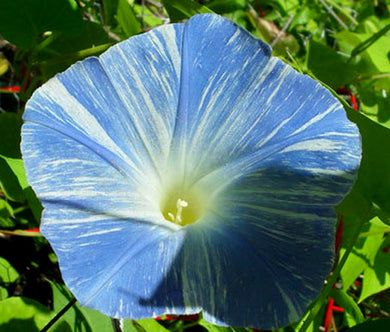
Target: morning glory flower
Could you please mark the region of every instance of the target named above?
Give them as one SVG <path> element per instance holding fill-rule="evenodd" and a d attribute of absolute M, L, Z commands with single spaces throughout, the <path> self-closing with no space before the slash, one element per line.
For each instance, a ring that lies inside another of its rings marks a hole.
<path fill-rule="evenodd" d="M 316 81 L 301 74 L 271 55 L 270 47 L 230 21 L 216 15 L 196 15 L 186 23 L 165 25 L 115 45 L 98 58 L 88 58 L 53 78 L 36 91 L 26 106 L 22 136 L 22 149 L 28 178 L 44 207 L 41 230 L 57 254 L 64 281 L 82 305 L 96 309 L 112 317 L 137 319 L 172 314 L 194 314 L 202 311 L 204 319 L 215 324 L 264 328 L 280 327 L 299 319 L 308 304 L 318 295 L 331 268 L 333 256 L 335 214 L 333 207 L 346 195 L 354 181 L 361 154 L 359 133 L 355 125 L 348 120 L 340 103 Z"/>

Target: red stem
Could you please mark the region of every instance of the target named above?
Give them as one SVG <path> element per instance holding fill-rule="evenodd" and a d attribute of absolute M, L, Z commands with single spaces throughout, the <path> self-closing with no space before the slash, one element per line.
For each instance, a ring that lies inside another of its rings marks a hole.
<path fill-rule="evenodd" d="M 19 93 L 20 91 L 20 87 L 18 86 L 9 86 L 7 87 L 0 87 L 0 92 L 6 92 L 15 93 Z"/>
<path fill-rule="evenodd" d="M 334 301 L 332 298 L 329 298 L 329 301 L 327 306 L 325 320 L 324 325 L 325 331 L 327 331 L 329 326 L 330 321 L 333 309 Z"/>

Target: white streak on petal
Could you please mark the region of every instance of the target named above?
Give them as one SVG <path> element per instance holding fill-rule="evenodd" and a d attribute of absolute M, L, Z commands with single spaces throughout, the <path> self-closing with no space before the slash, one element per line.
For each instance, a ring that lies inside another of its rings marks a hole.
<path fill-rule="evenodd" d="M 324 118 L 327 115 L 339 108 L 340 108 L 340 104 L 336 103 L 334 104 L 326 110 L 325 110 L 321 113 L 311 119 L 295 131 L 289 136 L 292 136 L 302 132 L 312 125 L 318 122 Z"/>
<path fill-rule="evenodd" d="M 46 83 L 46 91 L 47 97 L 51 99 L 63 107 L 63 111 L 72 119 L 79 129 L 81 131 L 87 136 L 91 138 L 96 142 L 102 145 L 128 163 L 134 167 L 133 163 L 107 134 L 93 115 L 87 110 L 71 95 L 69 93 L 62 83 L 55 77 Z"/>
<path fill-rule="evenodd" d="M 113 228 L 111 229 L 107 229 L 99 231 L 92 232 L 79 235 L 77 238 L 83 238 L 92 236 L 101 235 L 114 232 L 122 231 L 124 229 L 122 228 Z"/>
<path fill-rule="evenodd" d="M 302 150 L 307 151 L 313 152 L 314 151 L 319 151 L 331 153 L 336 153 L 344 148 L 341 146 L 339 141 L 337 141 L 326 139 L 314 139 L 312 140 L 308 140 L 295 143 L 280 151 L 280 153 L 298 151 Z"/>

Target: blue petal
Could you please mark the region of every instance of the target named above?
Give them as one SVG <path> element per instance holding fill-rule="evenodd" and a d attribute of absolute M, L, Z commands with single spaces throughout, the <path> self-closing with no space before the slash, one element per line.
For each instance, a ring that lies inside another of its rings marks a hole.
<path fill-rule="evenodd" d="M 350 186 L 353 176 L 347 175 L 312 174 L 269 162 L 261 168 L 243 175 L 218 193 L 213 200 L 208 213 L 197 223 L 187 226 L 186 236 L 168 274 L 147 303 L 160 308 L 169 307 L 174 297 L 177 307 L 197 308 L 201 306 L 205 320 L 221 325 L 258 327 L 269 329 L 286 325 L 300 318 L 308 304 L 317 297 L 333 264 L 335 214 L 332 206 L 338 203 Z M 182 289 L 182 294 L 174 294 L 176 289 Z"/>
<path fill-rule="evenodd" d="M 69 136 L 39 124 L 29 122 L 23 125 L 23 151 L 28 176 L 45 208 L 42 217 L 41 231 L 50 242 L 58 257 L 64 281 L 76 296 L 80 303 L 99 310 L 111 316 L 144 318 L 167 313 L 165 309 L 147 307 L 139 304 L 140 299 L 149 297 L 159 284 L 180 246 L 182 235 L 177 231 L 180 227 L 165 220 L 160 211 L 157 198 L 153 201 L 153 192 L 145 192 L 143 187 L 138 187 L 130 176 L 114 167 L 91 148 Z M 144 264 L 158 260 L 159 264 Z M 167 242 L 164 249 L 163 241 Z"/>
<path fill-rule="evenodd" d="M 68 70 L 52 79 L 34 93 L 34 97 L 29 102 L 24 120 L 38 123 L 58 131 L 65 132 L 75 139 L 94 145 L 94 149 L 108 150 L 117 155 L 124 162 L 117 166 L 125 172 L 141 175 L 145 173 L 145 167 L 149 176 L 160 176 L 161 168 L 166 162 L 172 137 L 178 101 L 181 55 L 180 40 L 183 27 L 179 25 L 171 25 L 158 28 L 147 34 L 130 39 L 113 47 L 99 58 L 91 58 L 75 64 Z M 104 157 L 110 159 L 109 155 Z"/>
<path fill-rule="evenodd" d="M 160 211 L 160 176 L 168 156 L 178 100 L 180 68 L 180 42 L 182 25 L 170 25 L 156 29 L 152 32 L 124 42 L 106 52 L 101 58 L 90 58 L 73 66 L 65 72 L 56 76 L 36 91 L 26 106 L 22 136 L 22 148 L 28 179 L 44 206 L 41 229 L 58 256 L 64 280 L 81 304 L 88 305 L 113 316 L 128 317 L 150 317 L 154 312 L 140 307 L 137 299 L 147 297 L 153 288 L 151 280 L 144 280 L 144 287 L 133 281 L 139 278 L 140 269 L 134 268 L 136 260 L 144 254 L 148 257 L 140 260 L 140 264 L 155 259 L 150 252 L 154 244 L 163 256 L 162 267 L 155 264 L 146 264 L 145 268 L 150 270 L 148 274 L 159 282 L 162 276 L 161 271 L 169 265 L 170 256 L 174 256 L 175 250 L 161 252 L 161 238 L 167 237 L 180 227 L 164 219 Z M 121 276 L 122 265 L 127 266 L 132 272 Z M 132 297 L 126 297 L 123 289 L 128 289 Z M 180 243 L 180 235 L 172 241 Z M 124 303 L 122 309 L 118 308 L 120 303 Z M 136 308 L 129 306 L 132 301 Z"/>
<path fill-rule="evenodd" d="M 309 77 L 299 74 L 279 60 L 270 56 L 270 48 L 233 23 L 216 15 L 197 15 L 184 24 L 167 25 L 114 46 L 100 57 L 78 63 L 37 90 L 26 106 L 22 147 L 28 179 L 45 207 L 41 229 L 58 255 L 64 280 L 81 303 L 116 317 L 142 318 L 159 316 L 166 313 L 189 314 L 203 310 L 206 320 L 224 325 L 270 328 L 280 327 L 299 318 L 308 303 L 316 297 L 332 264 L 334 215 L 333 208 L 348 191 L 354 180 L 360 159 L 360 143 L 357 128 L 347 120 L 343 109 L 330 93 Z M 182 186 L 202 191 L 208 204 L 205 214 L 196 223 L 182 227 L 165 220 L 160 210 L 161 196 L 174 179 Z"/>
<path fill-rule="evenodd" d="M 236 160 L 241 160 L 248 165 L 254 160 L 259 161 L 275 151 L 304 140 L 316 147 L 318 141 L 322 146 L 329 143 L 333 146 L 342 143 L 340 147 L 328 152 L 332 154 L 340 153 L 344 147 L 350 152 L 351 158 L 339 169 L 346 170 L 357 168 L 360 158 L 359 134 L 355 125 L 349 122 L 342 107 L 333 96 L 318 83 L 307 76 L 298 73 L 275 57 L 271 58 L 269 47 L 261 41 L 254 38 L 241 28 L 227 20 L 215 15 L 200 15 L 192 18 L 185 26 L 183 38 L 183 59 L 181 88 L 177 122 L 173 140 L 173 153 L 170 169 L 179 165 L 175 152 L 186 159 L 181 162 L 184 171 L 193 182 Z"/>
<path fill-rule="evenodd" d="M 180 252 L 176 257 L 169 272 L 151 298 L 144 303 L 160 308 L 169 307 L 172 300 L 179 307 L 202 308 L 204 318 L 213 323 L 221 325 L 260 327 L 270 329 L 276 326 L 283 326 L 299 318 L 308 303 L 319 293 L 326 275 L 332 263 L 332 248 L 321 246 L 321 241 L 316 241 L 314 237 L 324 236 L 322 240 L 332 244 L 332 231 L 326 233 L 324 229 L 317 233 L 311 222 L 306 220 L 296 224 L 294 218 L 288 218 L 279 224 L 280 217 L 274 218 L 271 230 L 258 226 L 251 226 L 247 223 L 233 226 L 239 219 L 246 215 L 246 210 L 237 211 L 231 217 L 211 213 L 201 221 L 202 225 L 190 226 L 182 245 Z M 269 219 L 269 215 L 252 217 L 252 223 L 257 224 Z M 176 289 L 181 289 L 181 294 L 174 293 Z M 315 269 L 318 275 L 312 274 Z M 248 231 L 252 233 L 248 238 Z"/>

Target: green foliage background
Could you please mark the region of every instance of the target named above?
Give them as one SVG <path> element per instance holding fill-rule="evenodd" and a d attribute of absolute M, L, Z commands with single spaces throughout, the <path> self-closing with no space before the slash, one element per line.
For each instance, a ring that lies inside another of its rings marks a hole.
<path fill-rule="evenodd" d="M 62 282 L 55 256 L 46 240 L 38 232 L 41 206 L 25 177 L 22 158 L 19 147 L 21 120 L 24 105 L 35 89 L 55 74 L 64 70 L 71 64 L 88 56 L 97 55 L 119 41 L 162 24 L 184 20 L 198 13 L 214 12 L 226 16 L 273 46 L 274 54 L 303 73 L 309 74 L 322 82 L 343 102 L 349 118 L 358 125 L 362 136 L 363 157 L 357 181 L 350 193 L 336 209 L 342 228 L 341 246 L 334 269 L 318 299 L 310 306 L 302 319 L 279 331 L 318 331 L 330 317 L 329 330 L 361 332 L 366 331 L 390 331 L 390 224 L 390 3 L 385 0 L 202 0 L 14 0 L 0 2 L 0 111 L 0 331 L 39 331 L 73 298 Z M 79 307 L 76 303 L 49 331 L 115 331 L 115 322 L 98 312 Z M 211 325 L 200 318 L 189 320 L 184 319 L 124 321 L 122 331 L 251 331 L 247 329 L 223 328 Z M 344 311 L 326 315 L 330 297 Z M 357 98 L 357 111 L 351 108 Z"/>

